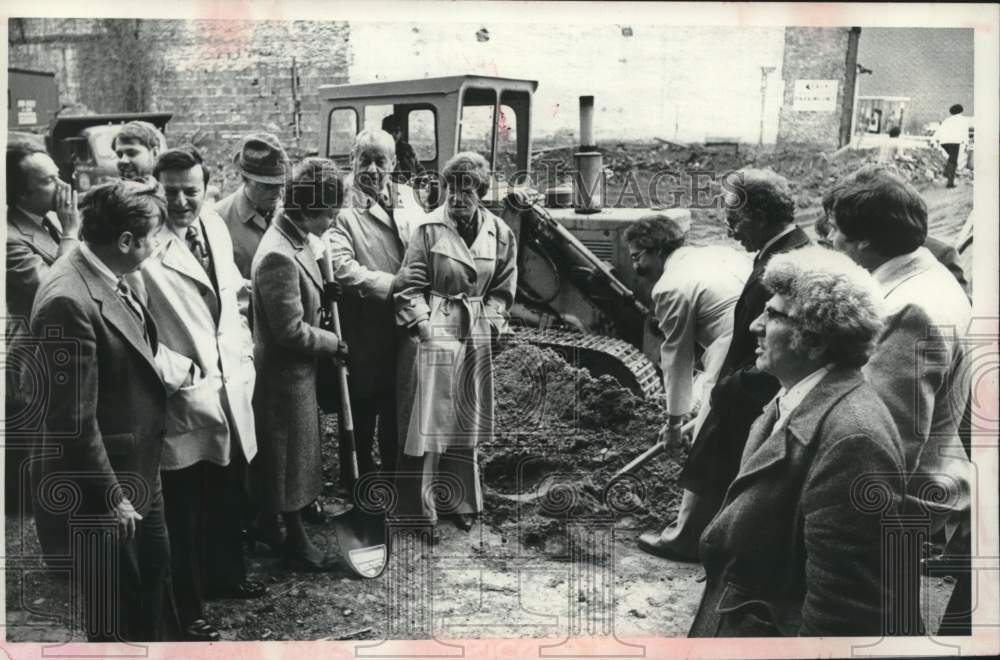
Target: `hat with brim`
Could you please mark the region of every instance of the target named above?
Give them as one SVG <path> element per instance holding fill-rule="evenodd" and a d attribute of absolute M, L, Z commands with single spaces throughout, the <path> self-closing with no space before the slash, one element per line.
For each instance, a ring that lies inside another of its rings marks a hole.
<path fill-rule="evenodd" d="M 266 133 L 256 133 L 244 138 L 240 149 L 234 156 L 234 162 L 244 176 L 248 179 L 262 183 L 271 184 L 281 184 L 285 183 L 289 168 L 289 159 L 276 136 Z"/>

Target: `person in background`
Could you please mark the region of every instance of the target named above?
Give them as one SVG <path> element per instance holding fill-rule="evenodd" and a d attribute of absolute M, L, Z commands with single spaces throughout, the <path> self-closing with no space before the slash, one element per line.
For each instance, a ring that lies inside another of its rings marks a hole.
<path fill-rule="evenodd" d="M 729 346 L 735 307 L 751 270 L 751 261 L 731 248 L 723 246 L 690 247 L 685 245 L 689 222 L 676 220 L 661 214 L 644 217 L 627 228 L 624 236 L 636 274 L 653 283 L 651 295 L 656 323 L 664 338 L 660 350 L 668 420 L 660 432 L 661 441 L 678 445 L 681 441 L 681 428 L 685 417 L 698 403 L 700 416 L 707 413 L 707 398 Z M 662 536 L 659 532 L 642 534 L 637 542 L 643 550 L 655 555 L 660 544 L 671 542 L 678 527 L 670 526 Z M 692 491 L 685 491 L 680 508 L 685 511 L 691 507 Z M 698 352 L 702 352 L 700 360 L 702 378 L 694 379 Z"/>
<path fill-rule="evenodd" d="M 483 508 L 477 454 L 478 446 L 493 436 L 494 406 L 492 339 L 508 333 L 507 316 L 515 296 L 517 271 L 516 240 L 510 228 L 481 204 L 490 186 L 489 165 L 480 154 L 462 151 L 449 160 L 442 173 L 447 189 L 446 202 L 415 227 L 401 268 L 393 283 L 397 322 L 410 332 L 400 351 L 399 428 L 402 451 L 398 468 L 399 515 L 413 515 L 432 526 L 432 542 L 439 514 L 451 517 L 458 528 L 468 531 Z M 453 498 L 435 505 L 434 481 L 442 479 Z"/>
<path fill-rule="evenodd" d="M 688 637 L 871 636 L 890 634 L 904 596 L 917 597 L 919 577 L 916 567 L 897 566 L 886 557 L 885 532 L 898 512 L 903 489 L 903 458 L 893 417 L 861 372 L 881 331 L 880 294 L 870 275 L 841 254 L 816 245 L 774 256 L 766 268 L 761 282 L 772 294 L 750 328 L 757 340 L 755 367 L 777 379 L 782 387 L 750 428 L 737 476 L 728 489 L 720 510 L 701 536 L 699 553 L 706 571 L 706 587 Z M 868 506 L 863 494 L 878 492 L 881 506 Z M 887 567 L 906 575 L 896 583 Z"/>
<path fill-rule="evenodd" d="M 165 442 L 162 464 L 166 518 L 170 533 L 176 602 L 186 638 L 193 641 L 218 641 L 219 633 L 205 618 L 204 600 L 211 598 L 257 598 L 267 593 L 267 586 L 247 578 L 241 514 L 247 499 L 247 469 L 258 448 L 251 399 L 255 381 L 251 336 L 246 319 L 241 315 L 239 298 L 247 296 L 243 280 L 234 264 L 231 240 L 222 219 L 203 203 L 210 173 L 196 148 L 186 147 L 162 152 L 153 171 L 167 198 L 167 223 L 161 234 L 161 247 L 143 266 L 134 284 L 137 293 L 147 304 L 160 329 L 160 340 L 172 350 L 193 360 L 202 375 L 192 386 L 181 390 L 168 399 Z"/>
<path fill-rule="evenodd" d="M 402 118 L 398 115 L 393 114 L 383 118 L 381 126 L 382 130 L 390 134 L 395 142 L 395 167 L 392 172 L 392 179 L 398 183 L 410 183 L 417 175 L 421 174 L 424 170 L 412 147 L 407 141 L 402 139 L 403 134 L 402 127 Z"/>
<path fill-rule="evenodd" d="M 117 167 L 120 174 L 123 179 L 155 184 L 156 180 L 152 173 L 162 145 L 165 146 L 165 139 L 160 131 L 151 124 L 144 121 L 133 121 L 125 124 L 112 140 L 111 146 L 117 157 Z"/>
<path fill-rule="evenodd" d="M 229 230 L 232 241 L 236 266 L 243 278 L 249 281 L 252 261 L 258 245 L 280 203 L 284 185 L 291 169 L 288 157 L 278 138 L 268 133 L 258 133 L 246 136 L 233 160 L 242 177 L 242 184 L 237 190 L 215 204 L 215 211 L 221 216 Z"/>
<path fill-rule="evenodd" d="M 318 261 L 326 247 L 319 238 L 327 231 L 340 210 L 344 195 L 343 184 L 334 164 L 326 159 L 308 158 L 297 165 L 286 186 L 284 207 L 264 234 L 251 266 L 254 322 L 254 354 L 258 372 L 257 387 L 253 398 L 261 450 L 252 465 L 254 499 L 260 511 L 252 535 L 282 552 L 286 561 L 294 568 L 311 571 L 331 571 L 335 564 L 309 537 L 302 523 L 301 510 L 318 496 L 322 488 L 321 434 L 316 385 L 318 363 L 322 360 L 346 360 L 348 345 L 332 332 L 318 327 L 324 285 Z M 287 533 L 283 537 L 277 515 L 283 518 Z"/>
<path fill-rule="evenodd" d="M 751 273 L 733 310 L 733 335 L 710 399 L 709 411 L 694 441 L 679 480 L 690 505 L 680 510 L 673 530 L 664 531 L 655 547 L 658 556 L 681 561 L 696 561 L 699 535 L 716 512 L 726 490 L 738 471 L 740 458 L 750 425 L 781 386 L 774 377 L 754 367 L 756 340 L 749 330 L 750 322 L 760 314 L 769 294 L 760 279 L 769 260 L 775 255 L 809 245 L 810 239 L 795 225 L 794 211 L 795 207 L 787 180 L 769 170 L 744 169 L 730 174 L 723 183 L 726 220 L 730 234 L 749 252 L 756 252 Z"/>
<path fill-rule="evenodd" d="M 888 130 L 889 141 L 881 145 L 879 151 L 877 159 L 878 163 L 892 163 L 899 151 L 899 141 L 898 139 L 901 134 L 901 130 L 897 125 Z"/>
<path fill-rule="evenodd" d="M 950 272 L 924 247 L 927 233 L 927 206 L 918 192 L 901 178 L 883 169 L 848 181 L 836 194 L 831 217 L 831 245 L 871 272 L 884 297 L 885 329 L 864 372 L 890 411 L 901 438 L 907 476 L 907 512 L 930 517 L 932 538 L 954 555 L 969 555 L 972 464 L 958 432 L 971 392 L 972 367 L 965 338 L 972 314 L 968 299 Z M 968 629 L 970 573 L 962 571 L 941 628 Z"/>
<path fill-rule="evenodd" d="M 879 164 L 863 166 L 843 179 L 835 186 L 824 194 L 823 199 L 824 216 L 817 223 L 815 227 L 819 243 L 832 248 L 828 237 L 832 229 L 831 217 L 838 193 L 845 187 L 854 182 L 869 180 L 877 176 L 879 172 L 887 172 L 891 174 L 897 174 L 890 167 Z M 962 266 L 962 259 L 956 247 L 932 236 L 928 233 L 923 246 L 928 249 L 940 263 L 948 269 L 971 301 L 971 285 Z"/>
<path fill-rule="evenodd" d="M 950 116 L 942 121 L 933 138 L 946 153 L 948 158 L 944 171 L 944 175 L 947 179 L 947 188 L 954 188 L 959 156 L 963 146 L 968 143 L 970 123 L 968 118 L 963 115 L 964 109 L 962 105 L 956 104 L 949 108 Z"/>
<path fill-rule="evenodd" d="M 139 642 L 172 641 L 182 638 L 172 599 L 170 551 L 160 479 L 160 464 L 168 393 L 191 383 L 190 362 L 184 378 L 166 387 L 156 360 L 158 327 L 124 282 L 123 275 L 135 271 L 155 249 L 155 235 L 165 219 L 165 206 L 155 187 L 131 182 L 116 182 L 94 188 L 83 198 L 81 242 L 53 265 L 37 292 L 30 328 L 38 341 L 38 360 L 48 366 L 43 384 L 49 396 L 32 468 L 35 520 L 44 552 L 72 559 L 72 577 L 82 597 L 86 639 L 97 642 Z M 72 487 L 74 508 L 67 513 L 64 489 Z M 61 333 L 56 341 L 49 334 L 54 328 Z"/>
<path fill-rule="evenodd" d="M 327 235 L 334 276 L 345 292 L 339 308 L 344 338 L 352 349 L 348 361 L 350 372 L 350 391 L 360 478 L 376 470 L 372 452 L 377 437 L 382 471 L 392 474 L 398 453 L 395 388 L 396 356 L 400 331 L 396 325 L 391 282 L 401 266 L 412 228 L 425 216 L 409 187 L 402 184 L 392 184 L 389 178 L 394 166 L 394 141 L 387 132 L 366 128 L 356 138 L 353 150 L 353 171 L 347 186 L 345 204 Z M 350 491 L 354 486 L 346 445 L 340 446 L 341 482 Z"/>
<path fill-rule="evenodd" d="M 7 355 L 4 371 L 6 385 L 5 408 L 5 506 L 7 513 L 30 512 L 30 498 L 22 497 L 21 469 L 30 452 L 31 436 L 38 425 L 37 417 L 31 411 L 38 408 L 36 383 L 27 372 L 34 346 L 28 326 L 32 306 L 38 287 L 54 263 L 77 247 L 80 221 L 77 209 L 77 195 L 70 185 L 60 180 L 57 166 L 42 147 L 26 142 L 11 142 L 6 149 L 6 261 L 5 310 L 7 318 L 5 340 Z"/>

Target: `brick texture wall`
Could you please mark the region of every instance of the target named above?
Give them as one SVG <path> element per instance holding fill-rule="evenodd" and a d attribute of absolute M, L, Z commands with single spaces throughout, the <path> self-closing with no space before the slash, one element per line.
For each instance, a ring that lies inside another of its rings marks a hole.
<path fill-rule="evenodd" d="M 854 62 L 848 63 L 851 28 L 817 28 L 787 27 L 785 33 L 782 72 L 784 83 L 784 97 L 780 112 L 777 145 L 800 144 L 829 149 L 839 147 L 845 104 L 849 116 L 854 84 L 853 71 Z M 835 107 L 832 111 L 807 111 L 794 109 L 796 80 L 837 80 L 837 97 Z M 856 63 L 856 50 L 853 59 Z"/>
<path fill-rule="evenodd" d="M 211 21 L 56 19 L 13 19 L 9 31 L 9 66 L 56 72 L 61 103 L 71 107 L 71 112 L 163 111 L 175 113 L 167 129 L 168 144 L 195 143 L 218 174 L 213 181 L 227 192 L 239 183 L 230 161 L 244 134 L 261 129 L 277 134 L 294 157 L 313 150 L 318 141 L 318 85 L 348 82 L 350 55 L 350 28 L 345 22 Z M 293 57 L 298 71 L 300 123 L 296 132 L 292 80 Z"/>

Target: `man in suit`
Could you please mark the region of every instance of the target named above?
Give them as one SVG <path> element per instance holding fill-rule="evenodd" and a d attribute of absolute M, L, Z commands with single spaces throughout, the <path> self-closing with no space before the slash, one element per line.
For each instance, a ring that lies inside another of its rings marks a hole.
<path fill-rule="evenodd" d="M 327 236 L 335 278 L 345 292 L 340 305 L 343 335 L 351 350 L 348 360 L 351 378 L 351 399 L 360 476 L 375 472 L 372 450 L 377 426 L 379 452 L 383 471 L 392 472 L 396 464 L 397 434 L 395 383 L 397 329 L 391 293 L 393 279 L 402 263 L 411 230 L 424 214 L 408 186 L 391 183 L 389 177 L 395 165 L 395 145 L 391 135 L 381 130 L 367 129 L 358 134 L 353 150 L 353 171 L 344 206 Z M 349 489 L 354 487 L 348 467 L 350 458 L 342 446 L 340 457 L 342 483 Z"/>
<path fill-rule="evenodd" d="M 772 171 L 744 169 L 730 175 L 722 181 L 729 234 L 749 252 L 756 252 L 751 273 L 734 308 L 733 335 L 710 398 L 710 409 L 691 448 L 679 482 L 684 490 L 677 521 L 658 535 L 645 535 L 638 546 L 645 551 L 665 558 L 684 561 L 696 561 L 698 537 L 718 509 L 726 490 L 736 475 L 750 426 L 780 387 L 778 380 L 754 367 L 757 342 L 750 330 L 750 323 L 761 314 L 769 294 L 760 279 L 771 256 L 807 245 L 811 241 L 794 222 L 794 204 L 787 181 Z"/>
<path fill-rule="evenodd" d="M 147 121 L 133 121 L 124 124 L 112 141 L 112 147 L 118 159 L 117 167 L 122 178 L 126 179 L 154 184 L 153 169 L 161 148 L 165 148 L 165 139 L 160 131 Z"/>
<path fill-rule="evenodd" d="M 830 242 L 870 272 L 883 290 L 887 326 L 864 373 L 886 403 L 899 431 L 908 479 L 907 502 L 910 514 L 928 516 L 932 533 L 955 554 L 967 554 L 970 529 L 971 462 L 959 436 L 959 426 L 970 395 L 972 371 L 965 341 L 972 310 L 962 289 L 950 272 L 924 246 L 927 232 L 927 206 L 917 191 L 901 178 L 883 169 L 865 178 L 853 178 L 839 190 L 832 208 Z M 961 608 L 953 595 L 954 617 L 947 614 L 941 628 L 960 627 L 952 632 L 968 631 L 968 618 L 963 623 L 957 613 L 969 611 L 968 601 Z M 969 572 L 959 572 L 956 592 L 961 599 L 968 599 Z"/>
<path fill-rule="evenodd" d="M 178 627 L 170 593 L 170 551 L 165 524 L 159 472 L 168 391 L 156 360 L 157 326 L 121 279 L 123 275 L 138 268 L 154 249 L 155 236 L 166 212 L 155 188 L 121 181 L 94 189 L 83 199 L 81 243 L 53 265 L 38 291 L 30 326 L 38 342 L 38 358 L 46 366 L 44 380 L 49 395 L 33 471 L 36 519 L 40 537 L 57 540 L 46 545 L 55 559 L 68 556 L 83 596 L 87 638 L 93 641 L 161 641 L 178 639 Z M 64 497 L 68 486 L 76 495 L 75 510 L 66 511 Z M 176 379 L 170 389 L 183 385 L 185 380 Z M 182 378 L 190 382 L 190 369 Z"/>
<path fill-rule="evenodd" d="M 40 282 L 57 259 L 72 251 L 78 243 L 79 220 L 76 205 L 76 195 L 68 184 L 58 179 L 58 167 L 40 146 L 24 142 L 15 142 L 7 146 L 6 168 L 7 231 L 6 236 L 6 342 L 5 377 L 6 381 L 5 483 L 6 511 L 13 514 L 30 505 L 30 499 L 21 497 L 21 468 L 29 453 L 32 435 L 38 428 L 35 382 L 23 372 L 35 348 L 28 327 L 30 312 Z"/>
<path fill-rule="evenodd" d="M 187 639 L 215 642 L 220 635 L 205 619 L 203 600 L 210 596 L 252 598 L 264 595 L 267 587 L 247 579 L 242 538 L 242 515 L 246 498 L 246 467 L 256 453 L 256 435 L 251 400 L 255 377 L 252 355 L 252 342 L 246 320 L 240 313 L 239 296 L 246 296 L 245 283 L 233 261 L 232 243 L 223 221 L 203 204 L 210 174 L 194 147 L 167 150 L 159 156 L 154 173 L 167 198 L 167 219 L 159 249 L 144 265 L 134 287 L 147 303 L 160 329 L 161 342 L 195 362 L 205 377 L 171 397 L 167 406 L 167 433 L 162 462 L 164 490 L 178 609 Z"/>
<path fill-rule="evenodd" d="M 242 177 L 243 183 L 236 191 L 217 203 L 214 208 L 227 226 L 232 239 L 235 263 L 242 277 L 250 281 L 252 261 L 260 240 L 270 223 L 275 210 L 280 202 L 284 184 L 290 172 L 289 160 L 278 138 L 268 133 L 250 134 L 244 138 L 240 150 L 234 155 L 234 161 Z"/>

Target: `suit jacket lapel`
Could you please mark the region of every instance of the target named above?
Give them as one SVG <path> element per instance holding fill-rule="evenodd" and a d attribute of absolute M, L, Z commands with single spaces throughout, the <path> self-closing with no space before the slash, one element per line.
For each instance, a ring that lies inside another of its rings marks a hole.
<path fill-rule="evenodd" d="M 74 265 L 90 291 L 91 296 L 97 303 L 107 324 L 115 329 L 141 356 L 158 375 L 159 373 L 154 361 L 153 352 L 150 343 L 156 341 L 155 328 L 151 331 L 148 343 L 133 313 L 126 309 L 125 304 L 88 262 L 78 250 L 74 255 Z M 150 321 L 147 313 L 146 328 L 155 327 Z"/>
<path fill-rule="evenodd" d="M 38 225 L 19 208 L 15 207 L 10 210 L 9 217 L 11 223 L 22 235 L 26 240 L 30 241 L 38 252 L 45 257 L 50 264 L 57 258 L 59 246 L 52 238 L 47 231 Z"/>
<path fill-rule="evenodd" d="M 210 291 L 212 296 L 216 296 L 215 288 L 210 279 L 208 274 L 188 248 L 182 244 L 180 238 L 170 232 L 170 238 L 162 249 L 162 262 L 163 266 L 171 269 L 197 282 Z M 218 306 L 218 302 L 216 297 L 216 309 Z"/>

